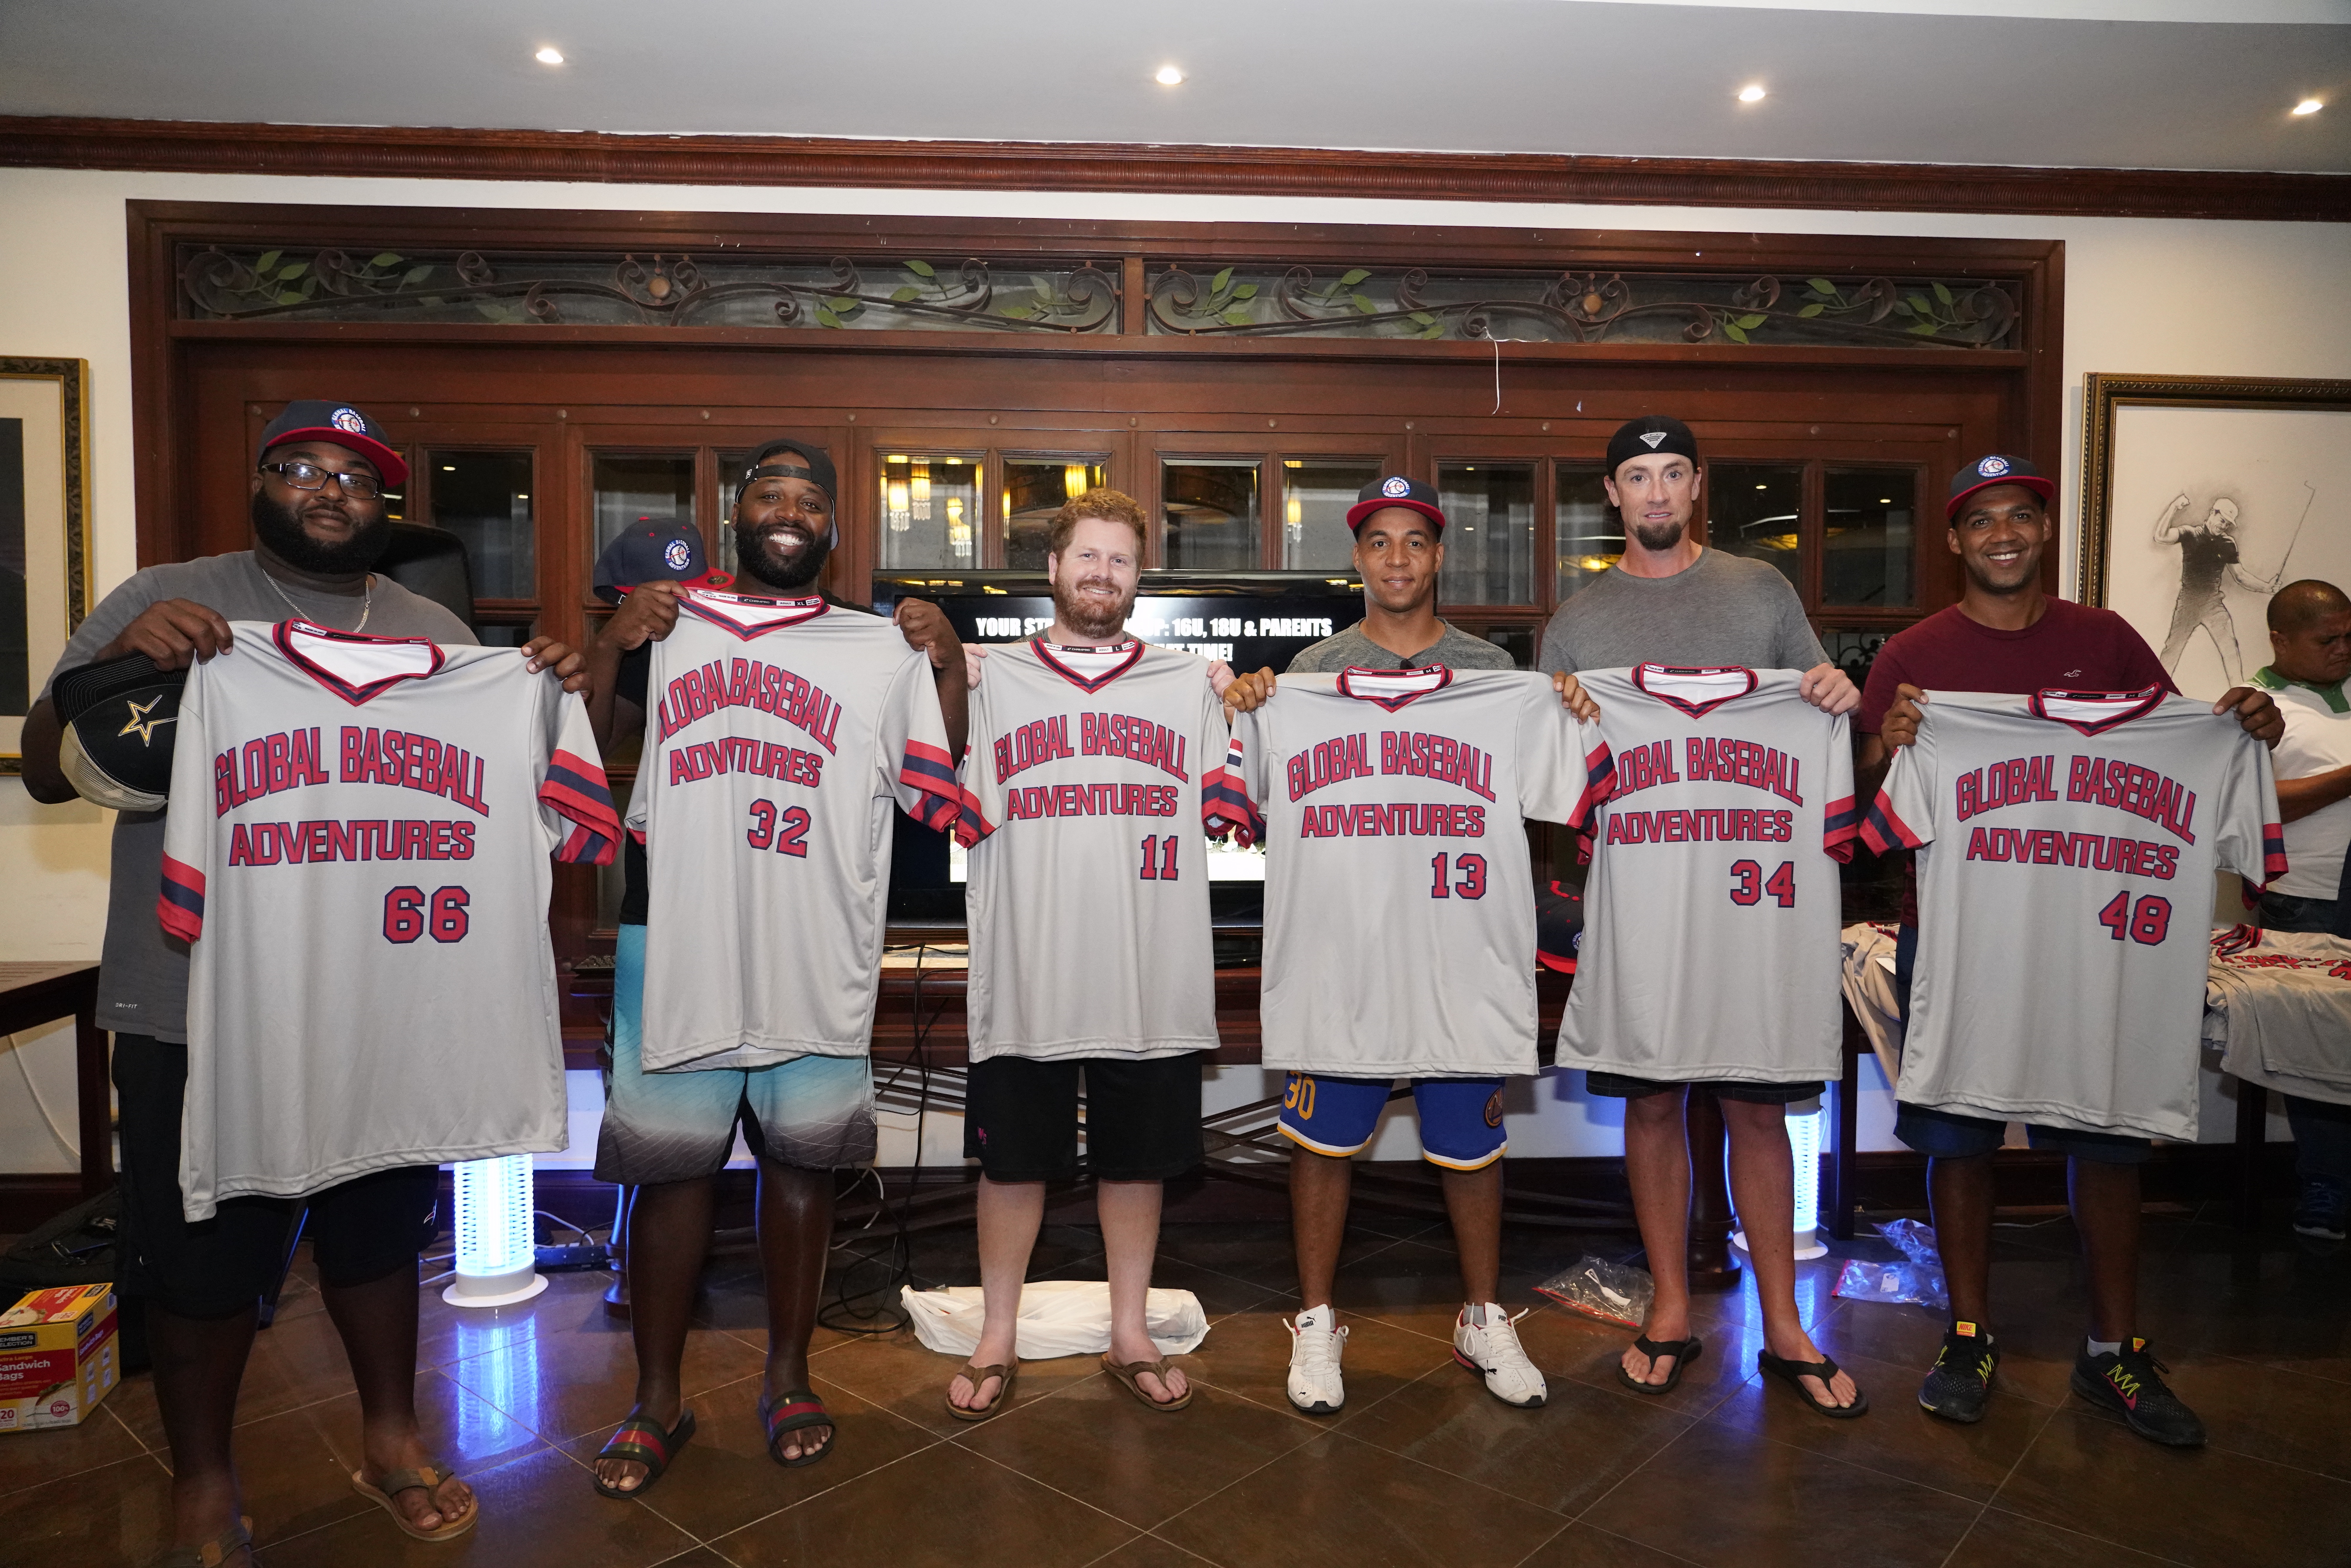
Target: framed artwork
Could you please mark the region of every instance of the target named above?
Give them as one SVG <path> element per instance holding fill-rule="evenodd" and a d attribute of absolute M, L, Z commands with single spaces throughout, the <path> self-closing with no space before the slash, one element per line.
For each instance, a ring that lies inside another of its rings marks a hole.
<path fill-rule="evenodd" d="M 2351 590 L 2351 382 L 2144 376 L 2091 372 L 2085 384 L 2081 599 L 2121 612 L 2158 652 L 2182 693 L 2214 698 L 2271 661 L 2265 606 L 2283 583 L 2313 577 Z"/>
<path fill-rule="evenodd" d="M 21 772 L 20 737 L 32 698 L 89 609 L 91 516 L 88 363 L 78 359 L 0 358 L 0 775 Z"/>

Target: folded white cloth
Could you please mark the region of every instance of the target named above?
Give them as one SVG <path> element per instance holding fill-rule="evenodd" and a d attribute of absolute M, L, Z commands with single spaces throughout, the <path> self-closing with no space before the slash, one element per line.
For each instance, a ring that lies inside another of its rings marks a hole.
<path fill-rule="evenodd" d="M 1103 1281 L 1050 1281 L 1028 1283 L 1021 1293 L 1015 1352 L 1022 1361 L 1106 1353 L 1111 1348 L 1111 1308 L 1108 1284 Z M 934 1351 L 968 1358 L 977 1348 L 985 1316 L 982 1291 L 977 1287 L 956 1287 L 919 1291 L 908 1285 L 901 1297 L 920 1343 Z M 1189 1353 L 1204 1340 L 1209 1329 L 1197 1298 L 1187 1290 L 1150 1289 L 1145 1299 L 1146 1328 L 1162 1356 Z"/>

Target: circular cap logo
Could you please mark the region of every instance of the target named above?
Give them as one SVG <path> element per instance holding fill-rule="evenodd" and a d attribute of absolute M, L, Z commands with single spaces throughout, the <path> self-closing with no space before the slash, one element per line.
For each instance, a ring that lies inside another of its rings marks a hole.
<path fill-rule="evenodd" d="M 350 434 L 365 434 L 366 422 L 363 416 L 353 409 L 346 407 L 338 409 L 329 416 L 329 423 L 337 428 Z"/>
<path fill-rule="evenodd" d="M 1990 477 L 2004 475 L 2010 470 L 2010 465 L 2005 458 L 1996 455 L 1984 458 L 1978 465 L 1979 476 Z"/>
<path fill-rule="evenodd" d="M 1385 480 L 1382 486 L 1382 494 L 1386 497 L 1398 497 L 1407 496 L 1411 487 L 1409 480 L 1401 476 L 1394 476 Z"/>
<path fill-rule="evenodd" d="M 691 565 L 692 551 L 688 542 L 681 538 L 673 538 L 664 547 L 663 552 L 664 561 L 674 570 L 684 571 Z"/>

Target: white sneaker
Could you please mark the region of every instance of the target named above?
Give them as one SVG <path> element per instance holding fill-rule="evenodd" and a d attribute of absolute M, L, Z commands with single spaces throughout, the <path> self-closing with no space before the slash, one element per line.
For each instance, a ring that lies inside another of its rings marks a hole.
<path fill-rule="evenodd" d="M 1547 1384 L 1520 1346 L 1513 1325 L 1524 1311 L 1513 1317 L 1494 1302 L 1467 1305 L 1457 1321 L 1454 1340 L 1456 1359 L 1468 1368 L 1481 1375 L 1488 1391 L 1508 1405 L 1522 1408 L 1535 1408 L 1546 1403 Z"/>
<path fill-rule="evenodd" d="M 1343 1405 L 1344 1394 L 1341 1373 L 1341 1357 L 1348 1329 L 1334 1326 L 1335 1311 L 1326 1303 L 1301 1313 L 1287 1325 L 1294 1337 L 1287 1378 L 1287 1396 L 1297 1409 L 1309 1414 L 1333 1414 Z"/>

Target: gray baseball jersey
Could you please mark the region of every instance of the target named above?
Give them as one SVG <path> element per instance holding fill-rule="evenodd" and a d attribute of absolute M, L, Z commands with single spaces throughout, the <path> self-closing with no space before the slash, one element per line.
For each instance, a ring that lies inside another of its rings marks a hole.
<path fill-rule="evenodd" d="M 889 620 L 829 606 L 820 597 L 780 601 L 713 591 L 685 593 L 674 631 L 653 646 L 643 758 L 626 822 L 647 847 L 651 880 L 643 1013 L 643 1060 L 646 1071 L 753 1067 L 810 1054 L 856 1057 L 868 1051 L 884 933 L 893 808 L 944 831 L 959 820 L 961 801 L 929 663 Z"/>
<path fill-rule="evenodd" d="M 1216 1048 L 1214 967 L 1204 850 L 1204 791 L 1222 779 L 1228 731 L 1200 657 L 1135 642 L 1107 649 L 1056 647 L 1040 640 L 992 653 L 970 706 L 971 747 L 961 769 L 967 805 L 957 835 L 970 849 L 967 898 L 971 949 L 967 1003 L 970 1058 L 1160 1057 Z"/>
<path fill-rule="evenodd" d="M 2225 866 L 2259 883 L 2285 870 L 2270 755 L 2234 718 L 2153 687 L 2134 694 L 1929 694 L 1915 745 L 1898 749 L 1888 780 L 1862 826 L 1872 849 L 1917 848 L 1919 941 L 1897 1098 L 1915 1104 L 2066 1128 L 2193 1141 L 2198 1134 L 2198 1059 L 2213 872 Z"/>
<path fill-rule="evenodd" d="M 1263 1066 L 1348 1077 L 1486 1077 L 1537 1071 L 1535 918 L 1531 869 L 1521 818 L 1579 822 L 1605 784 L 1605 757 L 1587 757 L 1548 679 L 1530 673 L 1429 669 L 1281 676 L 1270 700 L 1238 720 L 1226 769 L 1245 797 L 1220 809 L 1268 843 L 1262 1036 Z"/>
<path fill-rule="evenodd" d="M 219 1200 L 242 1195 L 301 1196 L 375 1170 L 565 1148 L 567 1116 L 556 979 L 547 920 L 551 853 L 566 862 L 609 864 L 620 831 L 583 705 L 549 674 L 529 673 L 520 651 L 351 635 L 305 623 L 232 622 L 235 653 L 194 665 L 181 700 L 158 908 L 162 929 L 192 945 L 187 1081 L 180 1179 L 186 1218 L 209 1218 Z"/>
<path fill-rule="evenodd" d="M 1734 1080 L 1799 1083 L 1841 1073 L 1839 862 L 1849 858 L 1856 831 L 1848 722 L 1802 701 L 1799 672 L 1644 665 L 1580 674 L 1602 716 L 1582 730 L 1586 751 L 1605 748 L 1614 764 L 1611 795 L 1589 825 L 1593 848 L 1576 980 L 1562 1020 L 1557 1063 L 1666 1082 Z"/>

